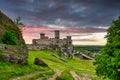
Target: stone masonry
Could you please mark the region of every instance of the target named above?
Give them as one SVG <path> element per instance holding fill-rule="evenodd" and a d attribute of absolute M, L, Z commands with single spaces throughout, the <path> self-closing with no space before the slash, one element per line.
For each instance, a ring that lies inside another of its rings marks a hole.
<path fill-rule="evenodd" d="M 45 35 L 44 33 L 40 33 L 40 39 L 34 39 L 32 40 L 32 44 L 28 44 L 27 47 L 28 45 L 28 49 L 35 50 L 41 50 L 46 49 L 55 50 L 56 49 L 63 53 L 65 56 L 66 53 L 69 54 L 67 53 L 71 54 L 73 50 L 73 48 L 71 36 L 67 36 L 66 38 L 62 39 L 60 39 L 60 31 L 59 30 L 55 30 L 54 33 L 55 33 L 54 36 L 55 34 L 54 38 L 50 38 L 46 36 Z"/>

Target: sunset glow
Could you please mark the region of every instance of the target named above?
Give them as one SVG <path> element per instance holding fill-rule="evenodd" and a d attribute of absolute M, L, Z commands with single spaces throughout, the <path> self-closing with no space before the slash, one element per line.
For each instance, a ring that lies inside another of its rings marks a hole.
<path fill-rule="evenodd" d="M 72 36 L 73 44 L 76 45 L 103 45 L 107 42 L 106 41 L 104 37 L 106 34 L 106 32 L 99 32 L 91 33 L 83 32 L 85 33 L 79 31 L 74 29 L 72 33 L 72 30 L 71 29 L 67 29 L 67 30 L 59 28 L 58 29 L 56 29 L 61 31 L 60 35 L 62 35 L 59 37 L 64 38 L 69 35 L 70 36 Z M 27 44 L 28 44 L 32 43 L 32 39 L 36 39 L 40 38 L 40 34 L 38 33 L 43 33 L 44 32 L 48 37 L 53 38 L 54 36 L 54 32 L 52 31 L 57 30 L 55 29 L 57 28 L 39 27 L 34 28 L 32 27 L 26 27 L 22 28 L 22 30 L 23 36 Z M 87 29 L 86 30 L 87 32 Z"/>

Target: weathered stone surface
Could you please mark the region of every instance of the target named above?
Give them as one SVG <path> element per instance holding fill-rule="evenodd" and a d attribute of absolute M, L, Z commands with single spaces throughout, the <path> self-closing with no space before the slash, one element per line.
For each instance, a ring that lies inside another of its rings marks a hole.
<path fill-rule="evenodd" d="M 48 66 L 45 62 L 38 58 L 35 58 L 34 64 L 42 66 Z"/>
<path fill-rule="evenodd" d="M 17 56 L 11 55 L 10 56 L 10 60 L 9 61 L 13 63 L 18 63 L 18 59 L 19 60 Z"/>
<path fill-rule="evenodd" d="M 0 44 L 0 50 L 5 50 L 5 44 Z"/>
<path fill-rule="evenodd" d="M 55 37 L 53 38 L 46 37 L 48 38 L 46 38 L 45 34 L 41 33 L 40 35 L 40 39 L 34 39 L 32 40 L 32 44 L 29 44 L 27 45 L 28 49 L 37 50 L 42 50 L 46 49 L 53 50 L 58 50 L 62 57 L 63 56 L 67 56 L 71 57 L 73 53 L 74 48 L 73 50 L 73 48 L 71 36 L 67 36 L 66 38 L 62 39 L 59 38 L 60 34 L 59 36 L 59 31 L 57 30 L 55 30 Z M 68 54 L 63 54 L 66 53 Z"/>
<path fill-rule="evenodd" d="M 10 59 L 10 58 L 9 54 L 3 54 L 3 61 L 9 61 Z"/>

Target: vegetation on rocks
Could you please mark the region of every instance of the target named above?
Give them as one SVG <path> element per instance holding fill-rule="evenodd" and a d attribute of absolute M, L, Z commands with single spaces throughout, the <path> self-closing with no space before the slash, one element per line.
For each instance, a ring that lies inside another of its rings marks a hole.
<path fill-rule="evenodd" d="M 15 38 L 16 32 L 12 30 L 8 30 L 6 31 L 5 32 L 2 37 L 1 39 L 3 43 L 3 44 L 12 45 L 18 45 L 18 41 L 16 37 Z"/>
<path fill-rule="evenodd" d="M 27 47 L 23 38 L 20 30 L 17 25 L 18 24 L 16 24 L 8 17 L 0 11 L 0 50 L 3 52 L 1 56 L 2 56 L 3 61 L 8 61 L 14 63 L 25 64 L 27 60 L 28 56 L 28 51 Z"/>

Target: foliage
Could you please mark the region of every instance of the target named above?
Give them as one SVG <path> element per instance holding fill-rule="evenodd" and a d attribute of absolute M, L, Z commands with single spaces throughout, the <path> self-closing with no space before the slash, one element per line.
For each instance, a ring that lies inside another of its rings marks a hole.
<path fill-rule="evenodd" d="M 2 37 L 2 41 L 4 44 L 13 45 L 18 45 L 18 42 L 16 36 L 16 32 L 12 30 L 9 30 L 5 31 L 5 32 Z"/>
<path fill-rule="evenodd" d="M 22 21 L 21 23 L 20 20 L 21 22 L 21 17 L 17 17 L 16 19 L 15 17 L 14 23 L 17 25 L 23 25 Z"/>
<path fill-rule="evenodd" d="M 104 46 L 98 46 L 92 45 L 94 46 L 90 45 L 82 45 L 78 46 L 80 45 L 76 45 L 74 46 L 75 50 L 83 52 L 86 51 L 95 52 L 99 52 L 102 48 Z"/>
<path fill-rule="evenodd" d="M 14 24 L 19 27 L 22 32 L 22 28 L 24 25 L 21 21 L 21 16 L 20 18 L 19 16 L 14 19 Z"/>
<path fill-rule="evenodd" d="M 100 45 L 75 45 L 74 48 L 75 50 L 83 53 L 89 56 L 94 58 L 94 57 L 100 53 L 100 50 L 104 47 Z"/>
<path fill-rule="evenodd" d="M 0 41 L 1 43 L 0 44 L 2 44 L 1 38 L 2 36 L 5 32 L 10 30 L 11 32 L 11 30 L 15 32 L 15 36 L 18 42 L 18 43 L 22 43 L 17 45 L 25 45 L 25 43 L 22 36 L 21 31 L 18 27 L 18 25 L 17 25 L 8 17 L 3 13 L 0 11 Z M 20 21 L 19 22 L 20 24 Z"/>
<path fill-rule="evenodd" d="M 120 80 L 120 76 L 118 75 L 120 75 L 120 71 L 117 70 L 120 69 L 120 16 L 117 20 L 113 21 L 113 23 L 111 27 L 106 31 L 108 31 L 106 36 L 107 40 L 107 44 L 105 46 L 102 50 L 100 55 L 96 56 L 94 64 L 96 65 L 96 71 L 97 75 L 102 76 L 105 78 L 107 77 L 112 80 Z"/>

